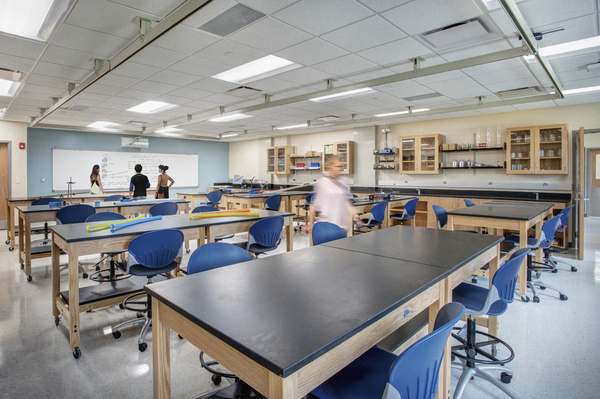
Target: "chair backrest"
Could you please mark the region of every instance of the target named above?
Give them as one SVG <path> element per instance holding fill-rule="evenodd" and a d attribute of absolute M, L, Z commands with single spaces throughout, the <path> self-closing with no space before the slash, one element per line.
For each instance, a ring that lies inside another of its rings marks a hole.
<path fill-rule="evenodd" d="M 104 198 L 103 202 L 119 201 L 124 198 L 122 194 L 116 194 L 114 195 L 109 196 L 105 198 Z"/>
<path fill-rule="evenodd" d="M 201 245 L 195 250 L 190 257 L 188 262 L 187 271 L 188 275 L 247 261 L 252 260 L 252 256 L 245 250 L 237 245 L 218 242 Z"/>
<path fill-rule="evenodd" d="M 207 196 L 208 201 L 212 203 L 220 204 L 221 199 L 223 194 L 222 191 L 218 190 L 216 190 L 208 193 Z"/>
<path fill-rule="evenodd" d="M 94 207 L 89 205 L 83 204 L 74 204 L 61 209 L 57 211 L 56 216 L 57 221 L 61 224 L 65 224 L 82 223 L 86 221 L 88 217 L 96 212 Z"/>
<path fill-rule="evenodd" d="M 181 253 L 184 240 L 184 234 L 180 230 L 172 229 L 165 229 L 142 234 L 136 237 L 129 243 L 128 250 L 130 255 L 141 265 L 148 268 L 161 268 L 166 266 L 173 262 Z"/>
<path fill-rule="evenodd" d="M 115 220 L 122 220 L 127 218 L 125 216 L 118 213 L 112 212 L 99 212 L 89 216 L 85 221 L 86 222 L 106 221 Z"/>
<path fill-rule="evenodd" d="M 470 207 L 475 205 L 475 203 L 469 200 L 465 199 L 464 200 L 464 201 L 467 207 Z"/>
<path fill-rule="evenodd" d="M 197 207 L 192 210 L 192 213 L 213 212 L 221 211 L 217 208 L 213 208 L 215 207 L 204 205 L 202 205 Z"/>
<path fill-rule="evenodd" d="M 41 205 L 47 205 L 51 202 L 60 202 L 60 199 L 56 198 L 40 198 L 33 201 L 32 201 L 31 205 L 36 205 L 34 206 Z"/>
<path fill-rule="evenodd" d="M 560 224 L 561 220 L 561 216 L 560 214 L 553 217 L 545 222 L 542 227 L 542 234 L 540 235 L 540 239 L 537 244 L 543 240 L 547 240 L 551 245 L 554 240 L 555 233 Z"/>
<path fill-rule="evenodd" d="M 494 275 L 492 282 L 493 287 L 495 287 L 497 298 L 490 298 L 490 307 L 493 302 L 492 299 L 499 299 L 507 303 L 512 303 L 514 299 L 514 294 L 517 280 L 521 264 L 523 263 L 524 259 L 531 250 L 527 248 L 521 248 L 512 254 L 511 258 L 500 267 Z"/>
<path fill-rule="evenodd" d="M 177 214 L 178 208 L 177 204 L 174 202 L 164 202 L 153 205 L 149 210 L 149 214 L 152 216 L 165 215 L 173 215 Z"/>
<path fill-rule="evenodd" d="M 314 245 L 319 245 L 331 241 L 347 237 L 345 230 L 338 226 L 332 223 L 328 222 L 318 222 L 313 225 L 312 230 L 312 237 Z"/>
<path fill-rule="evenodd" d="M 281 236 L 284 222 L 283 216 L 271 216 L 256 222 L 249 228 L 249 246 L 252 241 L 260 245 L 268 247 L 276 245 Z"/>
<path fill-rule="evenodd" d="M 305 203 L 310 204 L 314 201 L 314 198 L 316 194 L 315 192 L 312 192 L 308 194 L 305 199 Z"/>
<path fill-rule="evenodd" d="M 438 388 L 439 371 L 447 342 L 453 327 L 465 313 L 465 307 L 459 303 L 452 302 L 447 304 L 439 311 L 434 324 L 435 330 L 419 340 L 402 353 L 395 361 L 390 368 L 386 394 L 395 389 L 399 394 L 395 396 L 391 395 L 387 397 L 395 397 L 417 399 L 434 398 Z"/>
<path fill-rule="evenodd" d="M 369 222 L 370 224 L 373 220 L 377 222 L 382 222 L 385 218 L 385 211 L 388 204 L 387 200 L 382 202 L 378 204 L 377 204 L 371 208 L 370 213 Z"/>
<path fill-rule="evenodd" d="M 417 202 L 418 204 L 418 198 L 414 198 L 416 199 L 409 200 L 405 205 L 403 214 L 406 214 L 410 216 L 414 216 L 416 212 Z"/>
<path fill-rule="evenodd" d="M 562 227 L 566 227 L 568 224 L 569 217 L 573 207 L 574 207 L 574 205 L 570 205 L 572 206 L 567 207 L 561 211 L 559 215 L 561 216 L 560 221 L 560 226 Z"/>
<path fill-rule="evenodd" d="M 432 205 L 432 207 L 436 216 L 438 229 L 442 228 L 446 225 L 447 221 L 447 212 L 443 207 L 436 205 Z"/>
<path fill-rule="evenodd" d="M 267 206 L 264 208 L 268 210 L 279 211 L 280 206 L 282 198 L 282 194 L 275 194 L 268 197 L 265 204 Z"/>

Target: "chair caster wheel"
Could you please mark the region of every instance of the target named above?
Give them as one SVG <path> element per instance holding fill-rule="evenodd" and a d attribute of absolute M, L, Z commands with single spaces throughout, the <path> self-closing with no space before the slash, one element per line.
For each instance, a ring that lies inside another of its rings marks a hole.
<path fill-rule="evenodd" d="M 527 296 L 521 296 L 521 301 L 526 303 L 530 301 L 530 298 Z"/>
<path fill-rule="evenodd" d="M 119 339 L 121 336 L 121 335 L 120 331 L 116 330 L 118 331 L 113 331 L 112 334 L 115 339 Z"/>
<path fill-rule="evenodd" d="M 83 279 L 87 279 L 88 278 L 88 274 L 87 273 L 83 273 L 82 276 Z"/>
<path fill-rule="evenodd" d="M 571 271 L 573 272 L 577 272 L 577 268 L 573 266 L 571 266 Z"/>
<path fill-rule="evenodd" d="M 533 298 L 533 302 L 535 303 L 539 303 L 540 301 L 539 297 L 535 296 Z"/>
<path fill-rule="evenodd" d="M 6 245 L 10 244 L 10 240 L 6 240 L 5 243 Z"/>
<path fill-rule="evenodd" d="M 561 294 L 560 293 L 560 297 L 559 297 L 561 301 L 566 301 L 568 299 L 567 295 Z"/>
<path fill-rule="evenodd" d="M 218 375 L 213 375 L 211 376 L 211 380 L 215 385 L 219 386 L 220 385 L 222 381 L 222 377 Z"/>
<path fill-rule="evenodd" d="M 20 269 L 23 270 L 24 270 L 24 264 L 20 264 Z"/>
<path fill-rule="evenodd" d="M 13 245 L 12 247 L 11 245 L 8 249 L 10 250 L 8 251 L 13 251 L 14 249 Z"/>
<path fill-rule="evenodd" d="M 501 375 L 501 381 L 506 384 L 509 384 L 511 382 L 512 378 L 512 376 L 504 372 L 502 372 Z"/>
<path fill-rule="evenodd" d="M 186 253 L 190 254 L 188 253 L 190 253 L 190 249 L 188 248 L 186 248 Z"/>
<path fill-rule="evenodd" d="M 558 273 L 558 270 L 557 269 L 553 269 L 552 272 L 553 273 Z"/>
<path fill-rule="evenodd" d="M 472 278 L 471 281 L 473 284 L 476 284 L 478 280 L 477 278 Z"/>
<path fill-rule="evenodd" d="M 100 266 L 96 266 L 95 270 L 98 271 L 100 271 Z"/>
<path fill-rule="evenodd" d="M 540 286 L 539 288 L 540 290 L 544 290 L 547 288 L 543 286 Z"/>
<path fill-rule="evenodd" d="M 58 326 L 59 326 L 60 320 L 59 316 L 55 316 L 55 325 Z"/>
<path fill-rule="evenodd" d="M 148 347 L 147 342 L 146 344 L 145 342 L 140 344 L 139 343 L 138 348 L 140 352 L 144 352 L 147 348 Z"/>
<path fill-rule="evenodd" d="M 79 347 L 74 347 L 76 348 L 73 348 L 72 352 L 75 359 L 79 359 L 81 355 L 81 351 L 80 351 Z"/>
<path fill-rule="evenodd" d="M 124 309 L 124 307 L 122 303 L 121 303 L 118 305 L 120 309 Z"/>
<path fill-rule="evenodd" d="M 32 280 L 32 275 L 28 275 L 27 278 L 27 282 L 31 282 Z"/>
<path fill-rule="evenodd" d="M 180 340 L 185 339 L 180 335 L 178 333 L 178 337 Z"/>
<path fill-rule="evenodd" d="M 537 279 L 540 278 L 541 274 L 541 272 L 536 272 L 535 278 Z"/>

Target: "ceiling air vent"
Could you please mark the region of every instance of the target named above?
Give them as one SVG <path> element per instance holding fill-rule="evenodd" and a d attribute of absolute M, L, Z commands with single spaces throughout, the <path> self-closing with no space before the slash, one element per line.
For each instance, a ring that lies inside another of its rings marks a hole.
<path fill-rule="evenodd" d="M 327 115 L 329 116 L 325 116 L 316 118 L 317 120 L 324 121 L 328 121 L 326 122 L 332 121 L 336 121 L 342 118 L 332 115 Z"/>
<path fill-rule="evenodd" d="M 239 97 L 248 98 L 257 95 L 261 93 L 261 90 L 256 89 L 246 86 L 240 86 L 230 90 L 228 90 L 229 95 L 230 94 Z"/>
<path fill-rule="evenodd" d="M 78 105 L 72 105 L 70 106 L 65 108 L 70 111 L 75 111 L 80 112 L 85 110 L 89 108 L 88 106 Z"/>
<path fill-rule="evenodd" d="M 492 37 L 497 36 L 486 24 L 481 18 L 474 18 L 431 31 L 423 34 L 422 38 L 435 47 L 439 49 L 454 47 L 482 41 Z"/>
<path fill-rule="evenodd" d="M 527 87 L 497 92 L 496 94 L 500 97 L 504 99 L 508 99 L 520 97 L 532 96 L 537 95 L 543 93 L 542 89 L 537 86 L 532 87 Z"/>
<path fill-rule="evenodd" d="M 224 37 L 240 29 L 265 16 L 266 15 L 241 4 L 237 4 L 206 23 L 199 27 L 199 29 Z"/>

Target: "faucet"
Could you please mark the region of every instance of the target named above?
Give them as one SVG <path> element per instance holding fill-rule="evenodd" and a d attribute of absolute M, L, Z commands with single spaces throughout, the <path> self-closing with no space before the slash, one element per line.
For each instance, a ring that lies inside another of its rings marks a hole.
<path fill-rule="evenodd" d="M 420 188 L 415 189 L 417 190 L 417 195 L 421 195 Z"/>
<path fill-rule="evenodd" d="M 256 177 L 257 176 L 253 176 L 251 179 L 250 187 L 253 188 L 253 182 Z"/>
<path fill-rule="evenodd" d="M 536 200 L 539 200 L 539 193 L 536 193 Z"/>

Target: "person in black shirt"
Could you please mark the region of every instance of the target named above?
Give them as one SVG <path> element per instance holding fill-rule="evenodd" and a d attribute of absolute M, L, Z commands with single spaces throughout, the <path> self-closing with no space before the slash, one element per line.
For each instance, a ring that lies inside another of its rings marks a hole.
<path fill-rule="evenodd" d="M 141 174 L 142 169 L 142 165 L 136 164 L 134 168 L 137 173 L 131 178 L 129 192 L 130 197 L 137 199 L 145 199 L 147 195 L 146 189 L 150 187 L 150 183 L 146 175 Z"/>

